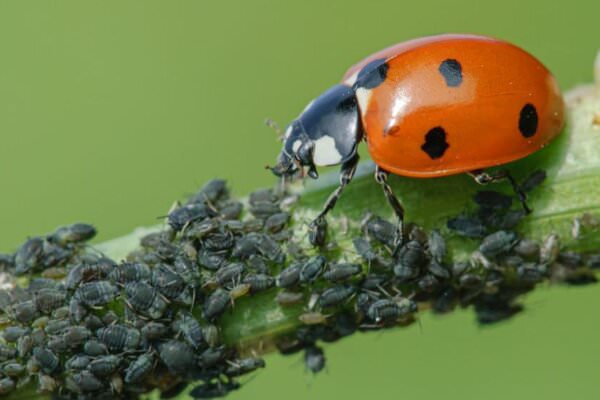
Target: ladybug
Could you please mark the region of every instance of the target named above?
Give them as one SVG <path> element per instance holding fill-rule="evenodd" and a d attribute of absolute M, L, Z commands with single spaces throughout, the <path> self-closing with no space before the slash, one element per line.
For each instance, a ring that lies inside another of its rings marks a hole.
<path fill-rule="evenodd" d="M 524 157 L 542 148 L 561 132 L 564 122 L 564 103 L 556 81 L 550 72 L 536 58 L 513 44 L 489 37 L 463 34 L 445 34 L 415 39 L 395 45 L 373 54 L 351 67 L 345 74 L 341 83 L 332 87 L 307 105 L 298 118 L 288 125 L 283 140 L 284 144 L 276 165 L 270 169 L 277 176 L 293 176 L 304 171 L 312 178 L 318 178 L 317 166 L 341 165 L 340 185 L 327 200 L 311 227 L 321 226 L 325 216 L 334 206 L 346 185 L 352 180 L 358 161 L 357 146 L 361 140 L 366 140 L 369 153 L 376 165 L 375 179 L 381 186 L 398 219 L 396 242 L 397 248 L 401 244 L 404 213 L 403 207 L 387 182 L 389 173 L 416 178 L 431 178 L 463 173 L 470 174 L 480 185 L 507 179 L 512 185 L 526 212 L 530 212 L 524 192 L 506 169 L 487 173 L 486 168 L 499 166 Z"/>

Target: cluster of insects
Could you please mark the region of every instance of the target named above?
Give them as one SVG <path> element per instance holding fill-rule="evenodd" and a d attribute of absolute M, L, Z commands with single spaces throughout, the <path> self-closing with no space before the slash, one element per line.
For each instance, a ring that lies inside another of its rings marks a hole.
<path fill-rule="evenodd" d="M 332 342 L 358 331 L 374 330 L 414 323 L 419 308 L 426 304 L 435 312 L 446 313 L 457 307 L 473 306 L 480 323 L 492 323 L 506 319 L 521 310 L 516 297 L 546 279 L 577 284 L 596 281 L 593 269 L 600 268 L 600 257 L 562 251 L 559 238 L 551 234 L 541 244 L 521 237 L 513 230 L 525 213 L 512 207 L 514 198 L 493 191 L 480 191 L 475 197 L 477 211 L 448 220 L 448 231 L 426 231 L 414 224 L 404 225 L 404 243 L 397 249 L 396 224 L 370 213 L 345 234 L 331 232 L 319 238 L 295 230 L 303 221 L 293 221 L 291 209 L 299 197 L 266 189 L 252 193 L 245 204 L 230 197 L 224 180 L 212 180 L 186 202 L 169 211 L 166 228 L 141 238 L 141 247 L 118 264 L 84 244 L 95 235 L 94 227 L 82 223 L 64 227 L 47 236 L 28 239 L 14 254 L 0 255 L 0 268 L 12 275 L 28 275 L 28 286 L 0 291 L 3 330 L 0 345 L 0 395 L 8 394 L 27 384 L 37 385 L 37 390 L 59 399 L 133 398 L 157 388 L 165 399 L 187 390 L 196 399 L 221 397 L 240 387 L 239 377 L 266 366 L 261 357 L 241 356 L 234 347 L 223 344 L 221 316 L 234 309 L 242 297 L 269 292 L 275 307 L 300 309 L 297 327 L 274 339 L 281 354 L 303 352 L 306 369 L 316 374 L 327 365 L 321 342 Z M 448 235 L 472 238 L 479 246 L 468 261 L 451 263 L 445 239 Z M 577 235 L 596 222 L 591 215 L 576 220 Z M 544 178 L 537 173 L 524 186 L 529 191 Z M 338 239 L 352 242 L 342 250 L 332 244 Z"/>

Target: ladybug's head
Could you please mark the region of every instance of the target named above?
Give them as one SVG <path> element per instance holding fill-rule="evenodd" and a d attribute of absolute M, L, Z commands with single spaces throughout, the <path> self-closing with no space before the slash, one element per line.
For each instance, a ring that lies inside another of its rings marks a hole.
<path fill-rule="evenodd" d="M 355 155 L 358 143 L 362 137 L 362 131 L 358 106 L 354 91 L 349 87 L 342 85 L 336 85 L 317 98 L 308 105 L 296 120 L 292 121 L 287 128 L 285 133 L 283 147 L 276 166 L 270 169 L 276 176 L 293 176 L 301 169 L 306 167 L 308 175 L 315 179 L 319 177 L 315 166 L 329 166 L 343 163 Z"/>

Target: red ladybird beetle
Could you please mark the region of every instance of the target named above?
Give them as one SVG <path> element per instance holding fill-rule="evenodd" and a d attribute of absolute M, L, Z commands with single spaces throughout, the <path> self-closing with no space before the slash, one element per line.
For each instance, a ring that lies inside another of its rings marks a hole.
<path fill-rule="evenodd" d="M 370 56 L 350 68 L 340 84 L 335 85 L 310 103 L 286 129 L 283 148 L 276 166 L 270 169 L 278 176 L 291 176 L 306 167 L 309 177 L 318 178 L 316 167 L 341 164 L 340 185 L 327 200 L 322 211 L 312 224 L 313 228 L 324 224 L 324 217 L 334 206 L 343 189 L 352 179 L 358 162 L 357 145 L 363 138 L 367 142 L 369 152 L 377 167 L 375 175 L 398 219 L 397 244 L 400 245 L 404 211 L 387 182 L 388 173 L 424 179 L 468 172 L 480 185 L 506 179 L 512 184 L 526 212 L 530 211 L 525 202 L 525 195 L 507 170 L 485 173 L 485 168 L 498 166 L 524 157 L 542 148 L 561 132 L 564 122 L 564 105 L 560 91 L 552 74 L 532 55 L 507 42 L 483 36 L 456 34 L 445 34 L 416 39 L 395 45 Z"/>

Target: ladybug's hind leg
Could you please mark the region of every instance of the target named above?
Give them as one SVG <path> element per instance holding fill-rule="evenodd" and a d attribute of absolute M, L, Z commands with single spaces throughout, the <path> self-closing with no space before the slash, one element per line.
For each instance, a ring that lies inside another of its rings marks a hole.
<path fill-rule="evenodd" d="M 403 239 L 404 208 L 398 198 L 394 194 L 390 186 L 387 182 L 389 172 L 386 171 L 377 166 L 375 173 L 375 179 L 382 187 L 387 200 L 397 217 L 398 221 L 396 232 L 396 237 L 394 242 L 393 257 L 397 254 L 402 245 Z"/>
<path fill-rule="evenodd" d="M 326 229 L 326 224 L 325 217 L 328 212 L 332 210 L 347 184 L 351 181 L 355 174 L 359 158 L 358 154 L 356 154 L 350 159 L 341 165 L 340 184 L 330 195 L 326 201 L 322 210 L 316 218 L 311 223 L 308 230 L 315 232 Z M 324 245 L 320 240 L 311 240 L 312 244 L 316 246 Z M 310 237 L 325 237 L 325 231 L 309 236 Z"/>
<path fill-rule="evenodd" d="M 489 183 L 497 182 L 505 180 L 509 181 L 522 206 L 524 210 L 527 214 L 531 213 L 532 211 L 526 202 L 527 197 L 524 191 L 512 176 L 509 171 L 505 170 L 501 170 L 491 173 L 481 170 L 476 170 L 468 173 L 478 184 L 485 185 Z"/>

